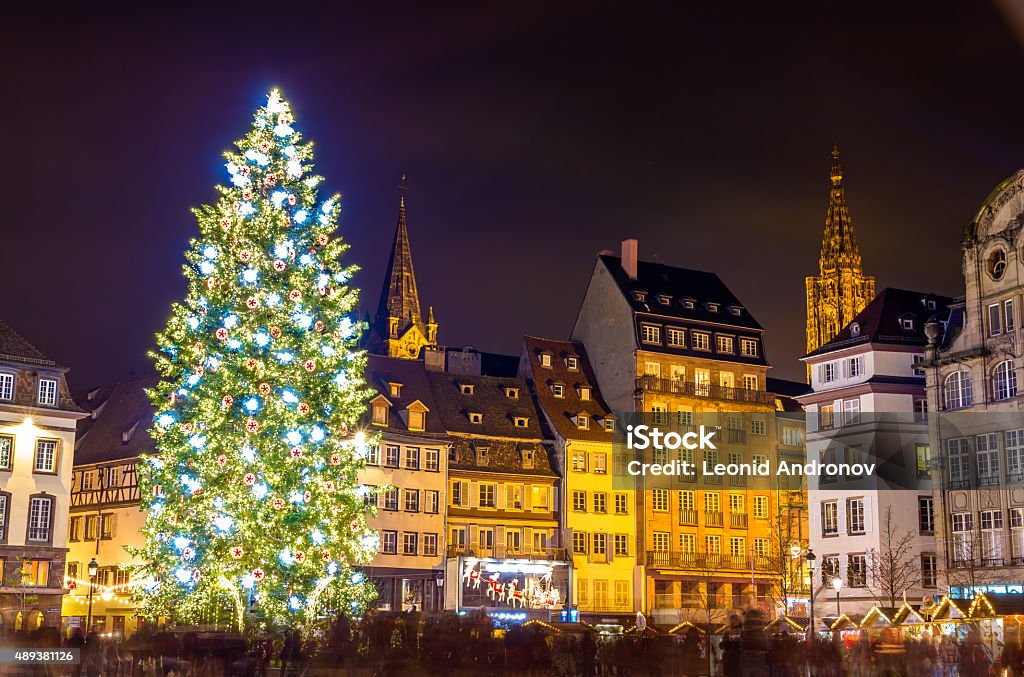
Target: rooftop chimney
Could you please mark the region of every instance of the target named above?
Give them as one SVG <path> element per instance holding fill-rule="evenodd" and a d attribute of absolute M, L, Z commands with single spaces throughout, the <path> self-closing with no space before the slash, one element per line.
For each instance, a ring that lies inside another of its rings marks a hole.
<path fill-rule="evenodd" d="M 637 276 L 638 241 L 634 238 L 622 240 L 621 247 L 621 265 L 629 278 L 635 280 Z"/>

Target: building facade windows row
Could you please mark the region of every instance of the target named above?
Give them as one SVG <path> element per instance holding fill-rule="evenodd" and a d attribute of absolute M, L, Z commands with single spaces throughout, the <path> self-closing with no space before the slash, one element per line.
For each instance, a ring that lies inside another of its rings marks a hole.
<path fill-rule="evenodd" d="M 61 443 L 59 439 L 43 438 L 36 438 L 33 451 L 32 462 L 32 472 L 40 474 L 56 474 L 60 461 Z M 16 443 L 16 436 L 12 434 L 0 434 L 0 472 L 10 472 L 14 470 L 14 463 Z"/>

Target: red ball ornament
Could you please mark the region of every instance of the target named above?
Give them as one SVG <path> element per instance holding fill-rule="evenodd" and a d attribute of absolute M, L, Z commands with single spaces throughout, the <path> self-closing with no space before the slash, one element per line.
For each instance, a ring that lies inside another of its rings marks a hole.
<path fill-rule="evenodd" d="M 303 453 L 301 447 L 295 446 L 297 447 L 292 447 L 290 451 L 290 455 L 293 459 L 297 459 L 302 457 Z"/>
<path fill-rule="evenodd" d="M 325 562 L 329 561 L 331 557 L 330 551 L 326 550 L 323 550 L 320 555 L 322 560 Z"/>
<path fill-rule="evenodd" d="M 298 405 L 297 410 L 300 415 L 307 415 L 310 410 L 309 404 L 303 402 Z"/>
<path fill-rule="evenodd" d="M 194 550 L 190 546 L 183 549 L 181 556 L 181 560 L 189 560 L 193 558 L 195 554 Z"/>
<path fill-rule="evenodd" d="M 270 394 L 271 388 L 270 384 L 265 382 L 261 382 L 258 387 L 258 390 L 261 395 L 266 396 Z"/>
<path fill-rule="evenodd" d="M 231 226 L 231 221 L 228 217 L 224 217 L 219 222 L 222 229 L 226 229 Z"/>
<path fill-rule="evenodd" d="M 213 290 L 217 285 L 217 281 L 214 277 L 210 277 L 206 279 L 206 285 L 208 289 Z"/>
<path fill-rule="evenodd" d="M 273 338 L 279 338 L 281 335 L 281 329 L 275 326 L 270 328 L 270 333 Z"/>
<path fill-rule="evenodd" d="M 219 454 L 216 461 L 218 466 L 222 468 L 226 466 L 227 460 L 227 456 L 223 454 Z"/>
<path fill-rule="evenodd" d="M 246 431 L 250 433 L 256 433 L 259 429 L 259 423 L 254 419 L 250 419 L 246 422 L 245 427 Z"/>
<path fill-rule="evenodd" d="M 350 527 L 351 531 L 356 532 L 360 531 L 361 527 L 360 522 L 357 520 L 352 520 L 350 524 Z"/>
<path fill-rule="evenodd" d="M 270 148 L 270 144 L 268 141 L 264 140 L 259 142 L 258 147 L 261 152 L 267 152 Z"/>
<path fill-rule="evenodd" d="M 234 403 L 234 398 L 229 394 L 223 396 L 222 401 L 222 405 L 225 407 L 229 407 Z"/>
<path fill-rule="evenodd" d="M 275 175 L 271 174 L 264 179 L 264 187 L 268 188 L 273 186 L 277 184 L 277 179 Z"/>
<path fill-rule="evenodd" d="M 252 256 L 251 252 L 248 250 L 242 250 L 239 254 L 239 259 L 243 262 L 248 262 L 251 260 Z"/>
<path fill-rule="evenodd" d="M 225 341 L 228 337 L 228 330 L 223 327 L 219 327 L 214 333 L 216 339 L 220 341 Z"/>
<path fill-rule="evenodd" d="M 199 569 L 194 569 L 192 573 L 192 578 L 194 582 L 198 582 L 201 578 L 201 574 Z"/>
<path fill-rule="evenodd" d="M 304 368 L 309 372 L 313 372 L 316 368 L 316 362 L 311 359 L 304 361 Z"/>
<path fill-rule="evenodd" d="M 248 486 L 252 486 L 255 484 L 257 479 L 255 474 L 250 472 L 245 474 L 243 478 L 243 482 Z"/>
<path fill-rule="evenodd" d="M 301 564 L 306 560 L 306 556 L 304 552 L 300 551 L 294 554 L 294 559 L 296 563 Z"/>
<path fill-rule="evenodd" d="M 194 426 L 191 422 L 186 422 L 183 426 L 183 430 L 186 432 L 190 432 L 192 431 Z"/>
<path fill-rule="evenodd" d="M 275 510 L 281 510 L 285 507 L 285 503 L 284 499 L 279 498 L 275 498 L 272 503 L 272 505 Z"/>
<path fill-rule="evenodd" d="M 337 466 L 341 464 L 341 454 L 335 453 L 331 455 L 329 460 L 331 465 Z"/>
<path fill-rule="evenodd" d="M 230 548 L 230 553 L 231 557 L 235 559 L 239 559 L 243 556 L 244 552 L 243 548 L 240 546 L 234 546 Z"/>
<path fill-rule="evenodd" d="M 323 333 L 325 329 L 325 325 L 323 321 L 317 320 L 314 324 L 314 330 L 319 333 Z"/>
<path fill-rule="evenodd" d="M 261 581 L 266 577 L 264 572 L 261 568 L 257 568 L 252 571 L 253 578 L 258 582 Z"/>
<path fill-rule="evenodd" d="M 307 490 L 307 491 L 304 492 L 303 497 L 304 502 L 309 503 L 311 500 L 311 496 L 312 498 L 311 492 Z"/>
<path fill-rule="evenodd" d="M 251 170 L 248 166 L 243 165 L 240 169 L 240 173 L 245 176 L 247 176 L 250 174 Z"/>
<path fill-rule="evenodd" d="M 249 296 L 246 301 L 246 307 L 251 310 L 257 309 L 259 305 L 259 302 L 257 298 L 253 296 Z"/>
<path fill-rule="evenodd" d="M 244 189 L 242 193 L 242 197 L 246 200 L 251 199 L 251 198 L 253 194 L 251 190 L 252 189 Z"/>
<path fill-rule="evenodd" d="M 328 241 L 328 236 L 325 234 L 321 234 L 317 236 L 317 242 L 322 246 L 326 245 Z"/>
<path fill-rule="evenodd" d="M 200 377 L 204 375 L 205 371 L 204 367 L 200 365 L 196 367 L 195 371 L 196 375 L 200 376 Z"/>
<path fill-rule="evenodd" d="M 298 289 L 294 289 L 289 292 L 289 299 L 294 302 L 299 302 L 302 298 L 302 293 Z"/>
<path fill-rule="evenodd" d="M 291 206 L 295 206 L 297 202 L 297 197 L 293 194 L 289 194 L 287 200 L 289 205 Z"/>
<path fill-rule="evenodd" d="M 248 358 L 245 363 L 245 366 L 249 369 L 255 369 L 257 365 L 257 360 L 254 358 Z"/>
<path fill-rule="evenodd" d="M 285 270 L 286 266 L 285 262 L 281 260 L 275 260 L 272 265 L 273 265 L 273 269 L 277 272 L 282 272 Z"/>
<path fill-rule="evenodd" d="M 323 483 L 324 488 L 325 492 L 330 493 L 334 491 L 335 487 L 335 483 L 333 481 L 329 480 Z"/>

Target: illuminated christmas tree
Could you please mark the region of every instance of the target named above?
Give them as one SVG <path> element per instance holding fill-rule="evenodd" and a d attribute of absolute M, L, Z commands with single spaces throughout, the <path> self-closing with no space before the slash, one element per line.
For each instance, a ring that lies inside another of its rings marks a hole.
<path fill-rule="evenodd" d="M 172 306 L 172 314 L 153 354 L 162 381 L 149 393 L 157 411 L 153 433 L 158 453 L 139 469 L 143 503 L 147 512 L 146 545 L 135 553 L 142 560 L 140 597 L 148 616 L 168 616 L 185 623 L 210 622 L 212 610 L 229 608 L 236 626 L 245 629 L 251 606 L 272 626 L 296 628 L 333 611 L 361 612 L 374 596 L 373 586 L 352 567 L 370 562 L 378 540 L 366 524 L 367 508 L 356 480 L 369 441 L 355 430 L 369 393 L 363 378 L 365 357 L 355 348 L 360 328 L 352 316 L 359 292 L 348 285 L 356 267 L 340 265 L 339 258 L 348 247 L 334 233 L 340 208 L 337 196 L 321 201 L 316 191 L 322 177 L 311 175 L 312 143 L 302 143 L 288 103 L 274 90 L 235 152 L 225 153 L 230 186 L 218 186 L 220 200 L 195 210 L 201 233 L 186 253 L 187 296 Z"/>

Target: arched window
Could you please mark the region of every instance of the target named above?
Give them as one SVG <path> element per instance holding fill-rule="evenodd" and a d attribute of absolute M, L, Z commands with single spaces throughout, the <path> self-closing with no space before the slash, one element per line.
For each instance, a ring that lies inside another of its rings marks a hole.
<path fill-rule="evenodd" d="M 945 409 L 955 409 L 969 406 L 973 403 L 972 392 L 972 386 L 970 373 L 966 371 L 958 371 L 948 375 L 945 380 L 944 385 L 944 405 Z"/>
<path fill-rule="evenodd" d="M 998 249 L 990 255 L 988 263 L 988 270 L 993 279 L 998 280 L 1002 278 L 1005 272 L 1007 263 L 1006 260 L 1006 254 L 1002 249 Z"/>
<path fill-rule="evenodd" d="M 1012 359 L 998 363 L 993 371 L 993 396 L 995 400 L 1004 400 L 1012 398 L 1017 395 L 1017 379 Z"/>

